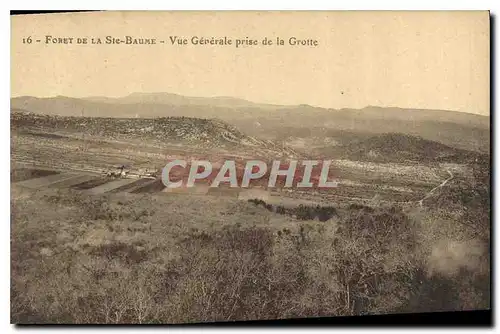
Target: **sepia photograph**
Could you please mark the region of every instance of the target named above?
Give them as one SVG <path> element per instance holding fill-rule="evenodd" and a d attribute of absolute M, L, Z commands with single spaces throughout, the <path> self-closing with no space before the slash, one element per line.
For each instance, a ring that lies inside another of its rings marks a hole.
<path fill-rule="evenodd" d="M 10 323 L 17 324 L 200 324 L 302 319 L 358 319 L 374 316 L 451 312 L 459 319 L 472 311 L 491 311 L 491 203 L 490 12 L 486 11 L 98 11 L 10 15 Z"/>

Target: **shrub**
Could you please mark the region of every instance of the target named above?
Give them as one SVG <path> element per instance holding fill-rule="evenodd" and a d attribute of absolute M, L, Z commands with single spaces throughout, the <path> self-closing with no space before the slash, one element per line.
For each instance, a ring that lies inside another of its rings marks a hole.
<path fill-rule="evenodd" d="M 286 215 L 295 215 L 296 218 L 300 220 L 313 220 L 317 217 L 319 221 L 324 222 L 337 215 L 337 212 L 335 208 L 331 206 L 309 206 L 301 204 L 297 207 L 288 209 L 283 206 L 279 205 L 275 206 L 268 204 L 264 201 L 259 199 L 250 199 L 247 201 L 254 204 L 257 206 L 261 205 L 269 211 L 273 211 L 279 214 Z"/>

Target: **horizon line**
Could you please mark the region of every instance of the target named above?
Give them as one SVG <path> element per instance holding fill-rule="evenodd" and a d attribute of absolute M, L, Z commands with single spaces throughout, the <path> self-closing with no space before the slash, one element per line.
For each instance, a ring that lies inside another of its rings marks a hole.
<path fill-rule="evenodd" d="M 264 102 L 257 102 L 240 97 L 219 95 L 211 96 L 199 96 L 185 95 L 177 93 L 173 93 L 164 91 L 159 91 L 155 92 L 131 92 L 126 95 L 116 96 L 92 95 L 89 96 L 79 97 L 63 95 L 45 96 L 23 95 L 15 96 L 11 96 L 10 99 L 19 98 L 34 98 L 41 99 L 62 98 L 66 98 L 82 100 L 88 100 L 94 98 L 119 99 L 125 98 L 135 94 L 151 95 L 154 94 L 167 94 L 187 98 L 192 98 L 211 99 L 222 98 L 239 100 L 247 102 L 251 104 L 281 107 L 287 108 L 305 106 L 319 109 L 330 110 L 342 110 L 347 109 L 360 110 L 368 108 L 383 108 L 416 110 L 429 111 L 437 111 L 461 113 L 486 117 L 490 118 L 490 113 L 484 114 L 448 109 L 434 109 L 415 107 L 386 106 L 376 105 L 367 105 L 361 108 L 344 107 L 340 108 L 327 107 L 317 106 L 305 103 L 293 104 L 280 104 Z M 128 103 L 132 105 L 137 103 Z M 94 100 L 89 102 L 95 102 Z"/>

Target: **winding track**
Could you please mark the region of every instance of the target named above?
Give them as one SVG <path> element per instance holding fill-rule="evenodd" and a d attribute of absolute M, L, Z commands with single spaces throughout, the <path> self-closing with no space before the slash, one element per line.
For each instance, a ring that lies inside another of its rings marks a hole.
<path fill-rule="evenodd" d="M 447 171 L 450 176 L 439 185 L 430 190 L 422 199 L 417 202 L 418 204 L 419 202 L 420 207 L 423 207 L 423 201 L 428 198 L 433 194 L 433 192 L 440 188 L 441 188 L 447 184 L 448 182 L 454 178 L 454 176 L 449 169 Z"/>

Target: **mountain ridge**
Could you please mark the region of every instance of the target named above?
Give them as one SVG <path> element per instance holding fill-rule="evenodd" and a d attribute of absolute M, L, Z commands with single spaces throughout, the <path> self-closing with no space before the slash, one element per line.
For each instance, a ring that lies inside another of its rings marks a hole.
<path fill-rule="evenodd" d="M 62 95 L 47 97 L 40 97 L 25 95 L 21 96 L 11 97 L 11 102 L 26 99 L 51 100 L 56 99 L 82 100 L 84 101 L 114 103 L 126 104 L 147 103 L 156 103 L 169 105 L 174 104 L 186 104 L 195 105 L 216 104 L 216 102 L 222 102 L 222 106 L 229 107 L 232 102 L 233 107 L 250 106 L 283 109 L 308 108 L 334 112 L 358 110 L 371 110 L 376 109 L 381 111 L 388 110 L 403 110 L 417 112 L 431 111 L 463 114 L 485 118 L 489 118 L 490 116 L 470 112 L 444 109 L 431 109 L 408 107 L 384 106 L 368 105 L 362 108 L 353 108 L 345 107 L 336 109 L 310 105 L 305 103 L 299 104 L 277 104 L 257 102 L 241 98 L 228 96 L 215 96 L 207 97 L 183 95 L 174 93 L 164 92 L 152 92 L 148 93 L 134 92 L 125 96 L 117 97 L 94 96 L 80 97 L 73 97 Z M 169 98 L 178 101 L 168 101 Z"/>
<path fill-rule="evenodd" d="M 83 133 L 98 138 L 113 139 L 137 139 L 157 141 L 173 144 L 187 144 L 202 148 L 248 149 L 276 154 L 297 155 L 293 149 L 281 146 L 277 143 L 248 136 L 235 127 L 218 119 L 206 119 L 186 117 L 178 117 L 144 118 L 137 119 L 131 118 L 116 118 L 42 115 L 18 111 L 11 113 L 11 130 L 29 134 L 37 134 L 41 133 L 56 134 L 61 137 Z"/>
<path fill-rule="evenodd" d="M 452 111 L 374 107 L 370 106 L 360 109 L 345 108 L 341 109 L 326 109 L 307 105 L 289 106 L 259 105 L 243 100 L 224 97 L 214 98 L 192 98 L 164 93 L 149 95 L 138 93 L 122 99 L 120 104 L 115 99 L 94 97 L 89 100 L 62 96 L 49 98 L 21 97 L 11 99 L 11 110 L 21 110 L 44 115 L 126 118 L 150 118 L 173 117 L 216 118 L 235 126 L 248 135 L 273 140 L 283 140 L 285 132 L 298 133 L 302 133 L 306 130 L 320 127 L 341 133 L 343 131 L 360 134 L 371 134 L 397 132 L 418 136 L 462 149 L 486 152 L 490 149 L 490 117 L 481 115 Z M 317 135 L 316 131 L 310 131 L 309 138 Z M 291 140 L 303 138 L 299 136 Z"/>

